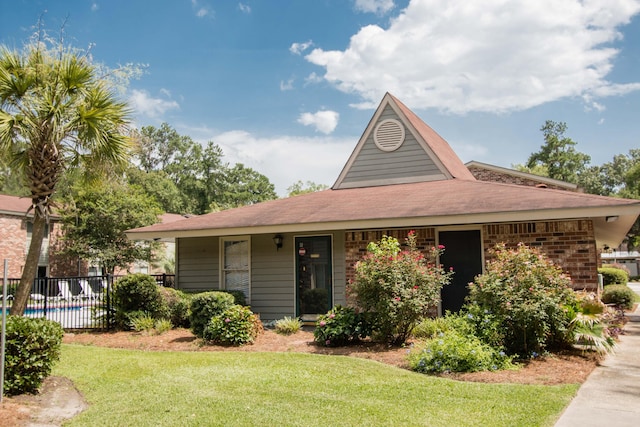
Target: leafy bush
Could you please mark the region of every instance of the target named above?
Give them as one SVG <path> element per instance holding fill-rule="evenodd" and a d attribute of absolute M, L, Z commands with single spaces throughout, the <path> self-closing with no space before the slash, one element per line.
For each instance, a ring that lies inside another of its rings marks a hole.
<path fill-rule="evenodd" d="M 115 309 L 115 316 L 116 326 L 123 329 L 127 329 L 131 327 L 131 322 L 136 316 L 131 314 L 137 312 L 143 312 L 155 319 L 169 318 L 169 310 L 160 293 L 160 288 L 157 284 L 154 278 L 148 275 L 139 273 L 128 275 L 116 281 L 113 286 L 113 305 Z"/>
<path fill-rule="evenodd" d="M 326 314 L 319 317 L 316 323 L 316 328 L 314 331 L 314 341 L 326 346 L 338 346 L 345 345 L 366 337 L 370 332 L 365 316 L 361 313 L 356 313 L 354 308 L 337 305 Z"/>
<path fill-rule="evenodd" d="M 137 332 L 141 332 L 150 333 L 154 328 L 155 323 L 155 319 L 146 313 L 142 313 L 134 317 L 130 320 L 130 324 L 132 329 Z"/>
<path fill-rule="evenodd" d="M 221 290 L 221 292 L 224 292 L 229 294 L 233 296 L 234 300 L 234 304 L 245 306 L 247 305 L 246 302 L 246 297 L 243 291 L 239 290 Z"/>
<path fill-rule="evenodd" d="M 213 316 L 203 332 L 203 338 L 209 342 L 226 345 L 240 345 L 253 342 L 258 335 L 262 330 L 262 325 L 259 319 L 249 308 L 239 305 L 232 305 L 218 315 Z"/>
<path fill-rule="evenodd" d="M 155 321 L 154 327 L 155 333 L 159 335 L 169 331 L 173 328 L 173 325 L 171 321 L 167 319 L 160 319 Z"/>
<path fill-rule="evenodd" d="M 302 326 L 302 322 L 297 318 L 293 318 L 286 316 L 282 319 L 280 319 L 275 322 L 275 332 L 282 335 L 291 335 L 296 333 L 300 330 Z"/>
<path fill-rule="evenodd" d="M 63 330 L 60 324 L 51 320 L 29 318 L 18 316 L 7 316 L 6 320 L 5 365 L 5 378 L 3 392 L 8 395 L 15 395 L 25 393 L 35 393 L 41 385 L 43 381 L 51 372 L 53 365 L 60 358 L 60 351 L 63 334 Z"/>
<path fill-rule="evenodd" d="M 409 354 L 408 358 L 411 369 L 418 372 L 427 373 L 460 372 L 470 372 L 502 369 L 510 365 L 510 359 L 504 352 L 495 350 L 472 335 L 466 335 L 454 330 L 450 330 L 437 337 L 429 339 L 421 346 L 413 349 Z"/>
<path fill-rule="evenodd" d="M 190 312 L 191 296 L 179 290 L 165 287 L 160 287 L 160 293 L 168 309 L 169 319 L 174 326 L 177 327 L 189 328 L 190 324 L 189 317 L 190 319 Z"/>
<path fill-rule="evenodd" d="M 601 297 L 602 302 L 606 304 L 613 304 L 627 310 L 633 308 L 634 303 L 636 296 L 635 292 L 627 285 L 609 285 L 604 288 Z"/>
<path fill-rule="evenodd" d="M 415 327 L 412 334 L 415 338 L 426 339 L 434 338 L 453 331 L 463 334 L 473 334 L 473 328 L 465 319 L 462 315 L 447 313 L 445 316 L 432 318 L 425 318 Z"/>
<path fill-rule="evenodd" d="M 452 272 L 446 272 L 436 263 L 437 257 L 445 247 L 431 248 L 428 261 L 417 248 L 415 232 L 411 231 L 406 239 L 408 250 L 400 251 L 400 245 L 396 239 L 385 235 L 379 243 L 370 242 L 367 249 L 368 253 L 355 267 L 355 280 L 349 287 L 350 296 L 359 309 L 371 316 L 372 327 L 376 337 L 392 344 L 404 343 L 417 323 L 426 316 L 429 308 L 437 305 L 442 287 L 449 282 Z"/>
<path fill-rule="evenodd" d="M 515 249 L 507 249 L 504 244 L 499 244 L 493 249 L 494 257 L 487 264 L 486 272 L 476 278 L 476 282 L 469 285 L 470 293 L 468 299 L 473 312 L 477 314 L 486 312 L 491 315 L 498 328 L 503 334 L 501 345 L 511 354 L 527 356 L 535 352 L 540 353 L 552 345 L 568 345 L 572 340 L 568 330 L 570 320 L 564 307 L 574 305 L 575 296 L 570 287 L 571 280 L 543 254 L 521 243 Z"/>
<path fill-rule="evenodd" d="M 198 337 L 202 338 L 205 329 L 213 317 L 222 314 L 228 308 L 234 305 L 234 298 L 230 293 L 215 291 L 197 294 L 192 297 L 191 304 L 190 324 L 192 332 Z"/>
<path fill-rule="evenodd" d="M 606 286 L 614 284 L 623 285 L 627 285 L 629 278 L 629 273 L 625 270 L 608 265 L 609 266 L 603 267 L 598 269 L 598 273 L 603 276 L 603 285 Z"/>

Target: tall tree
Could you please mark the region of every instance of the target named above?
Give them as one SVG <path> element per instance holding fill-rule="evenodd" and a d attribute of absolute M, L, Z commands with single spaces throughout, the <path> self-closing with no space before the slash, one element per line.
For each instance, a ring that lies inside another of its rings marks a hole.
<path fill-rule="evenodd" d="M 239 163 L 232 167 L 227 169 L 216 186 L 218 190 L 210 205 L 209 210 L 220 210 L 233 208 L 241 206 L 253 204 L 277 198 L 274 185 L 269 181 L 267 177 L 250 168 L 245 167 L 243 164 Z"/>
<path fill-rule="evenodd" d="M 590 156 L 579 152 L 575 148 L 576 142 L 564 135 L 567 129 L 566 123 L 547 120 L 541 130 L 543 134 L 545 142 L 541 147 L 540 151 L 530 155 L 526 165 L 529 168 L 533 168 L 539 165 L 545 166 L 549 177 L 567 182 L 577 183 L 579 175 L 590 161 Z"/>
<path fill-rule="evenodd" d="M 64 233 L 64 253 L 100 265 L 104 273 L 113 274 L 116 267 L 127 268 L 135 261 L 153 261 L 152 244 L 143 244 L 129 240 L 125 234 L 126 230 L 154 224 L 158 222 L 161 209 L 153 197 L 145 193 L 141 188 L 113 181 L 106 184 L 91 185 L 82 183 L 71 190 L 71 198 L 60 210 Z"/>
<path fill-rule="evenodd" d="M 325 189 L 329 188 L 326 184 L 318 184 L 314 182 L 310 181 L 303 182 L 302 180 L 299 180 L 287 188 L 288 197 L 325 190 Z"/>
<path fill-rule="evenodd" d="M 57 184 L 67 169 L 83 162 L 89 164 L 88 170 L 95 171 L 106 165 L 126 161 L 129 143 L 125 133 L 129 114 L 126 103 L 118 101 L 112 81 L 98 73 L 90 57 L 60 42 L 50 42 L 41 30 L 36 38 L 27 43 L 21 51 L 0 46 L 0 149 L 9 154 L 12 169 L 20 176 L 30 193 L 33 213 L 33 233 L 21 279 L 11 310 L 12 315 L 23 315 L 36 272 L 47 221 L 52 210 Z"/>

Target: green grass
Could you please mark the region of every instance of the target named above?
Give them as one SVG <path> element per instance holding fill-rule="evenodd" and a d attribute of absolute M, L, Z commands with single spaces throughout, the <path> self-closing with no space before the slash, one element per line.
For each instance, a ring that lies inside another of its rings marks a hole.
<path fill-rule="evenodd" d="M 54 374 L 71 378 L 90 404 L 90 408 L 70 421 L 69 426 L 228 426 L 276 425 L 281 426 L 473 426 L 552 426 L 560 413 L 577 391 L 578 385 L 558 386 L 531 386 L 508 384 L 501 385 L 458 382 L 414 373 L 367 360 L 347 357 L 292 353 L 212 352 L 148 352 L 64 344 L 61 360 L 54 369 Z"/>

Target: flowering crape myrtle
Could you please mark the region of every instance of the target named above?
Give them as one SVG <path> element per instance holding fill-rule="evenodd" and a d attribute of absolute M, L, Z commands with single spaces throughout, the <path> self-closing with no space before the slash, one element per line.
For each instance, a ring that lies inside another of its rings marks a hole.
<path fill-rule="evenodd" d="M 439 256 L 444 250 L 443 246 L 431 247 L 426 255 L 417 249 L 415 231 L 410 231 L 406 240 L 407 250 L 401 250 L 401 246 L 396 238 L 385 236 L 378 243 L 370 242 L 367 248 L 367 254 L 355 265 L 355 279 L 350 285 L 350 296 L 358 309 L 367 314 L 373 330 L 374 338 L 394 344 L 404 343 L 417 323 L 428 314 L 428 310 L 438 304 L 442 287 L 450 282 L 453 271 L 445 271 L 437 261 Z"/>

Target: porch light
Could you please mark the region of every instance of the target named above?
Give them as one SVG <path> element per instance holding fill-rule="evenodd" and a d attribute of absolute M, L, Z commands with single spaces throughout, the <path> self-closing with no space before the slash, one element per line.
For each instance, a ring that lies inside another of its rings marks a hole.
<path fill-rule="evenodd" d="M 606 218 L 606 222 L 610 223 L 613 222 L 617 221 L 620 218 L 617 216 L 607 216 Z"/>
<path fill-rule="evenodd" d="M 273 240 L 277 250 L 279 250 L 283 245 L 283 239 L 282 235 L 278 234 L 273 237 Z"/>

